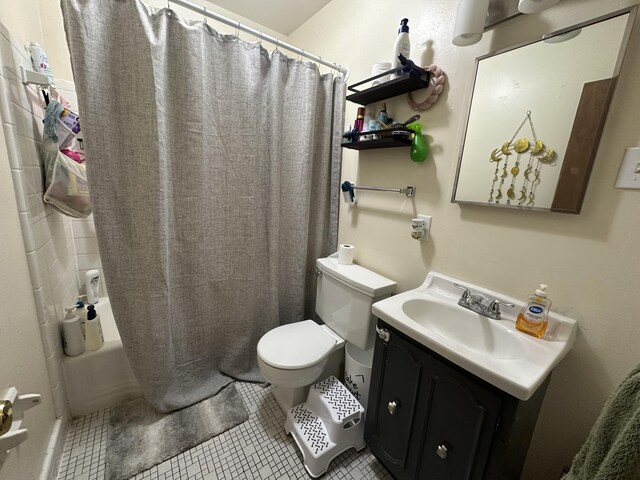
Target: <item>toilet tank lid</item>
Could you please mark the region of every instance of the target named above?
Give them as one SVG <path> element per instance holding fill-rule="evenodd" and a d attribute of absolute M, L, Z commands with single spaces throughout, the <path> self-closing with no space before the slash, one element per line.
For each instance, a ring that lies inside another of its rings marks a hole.
<path fill-rule="evenodd" d="M 283 369 L 299 369 L 311 366 L 321 361 L 332 352 L 336 344 L 336 340 L 322 329 L 323 328 L 312 320 L 306 320 L 300 322 L 279 326 L 263 335 L 257 346 L 258 355 L 264 362 L 273 367 Z"/>
<path fill-rule="evenodd" d="M 337 257 L 331 256 L 330 257 L 317 259 L 315 264 L 326 274 L 328 274 L 337 279 L 374 298 L 380 297 L 394 293 L 397 286 L 396 282 L 365 268 L 355 264 L 345 265 L 338 263 Z"/>

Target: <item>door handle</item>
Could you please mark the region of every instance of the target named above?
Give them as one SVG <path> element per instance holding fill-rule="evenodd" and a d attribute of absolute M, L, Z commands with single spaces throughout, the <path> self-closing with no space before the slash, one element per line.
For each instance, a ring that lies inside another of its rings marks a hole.
<path fill-rule="evenodd" d="M 390 402 L 389 402 L 387 407 L 390 414 L 393 415 L 395 414 L 397 410 L 400 405 L 398 401 L 394 400 Z"/>

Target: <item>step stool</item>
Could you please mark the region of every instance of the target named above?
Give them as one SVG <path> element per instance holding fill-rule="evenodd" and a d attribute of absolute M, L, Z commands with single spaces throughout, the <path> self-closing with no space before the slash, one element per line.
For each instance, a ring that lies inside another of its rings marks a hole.
<path fill-rule="evenodd" d="M 364 409 L 351 393 L 334 376 L 330 377 L 312 386 L 306 402 L 294 407 L 288 412 L 285 422 L 285 429 L 287 433 L 292 435 L 303 456 L 303 462 L 306 469 L 312 477 L 317 478 L 326 472 L 331 461 L 337 456 L 350 448 L 355 448 L 358 452 L 365 448 L 364 433 Z"/>

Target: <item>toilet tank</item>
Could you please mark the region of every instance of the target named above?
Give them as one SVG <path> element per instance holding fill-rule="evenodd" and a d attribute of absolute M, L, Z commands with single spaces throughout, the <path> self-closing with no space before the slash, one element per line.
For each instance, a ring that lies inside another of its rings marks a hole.
<path fill-rule="evenodd" d="M 323 322 L 348 342 L 362 349 L 366 350 L 373 347 L 375 336 L 375 318 L 372 313 L 372 304 L 391 295 L 396 290 L 396 283 L 389 279 L 356 264 L 346 265 L 338 264 L 337 257 L 329 257 L 316 260 L 318 275 L 316 297 L 316 312 Z"/>

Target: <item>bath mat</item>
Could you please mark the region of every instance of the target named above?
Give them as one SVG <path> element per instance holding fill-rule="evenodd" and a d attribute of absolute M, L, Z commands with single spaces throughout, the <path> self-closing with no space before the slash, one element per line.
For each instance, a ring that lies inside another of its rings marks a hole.
<path fill-rule="evenodd" d="M 106 458 L 106 480 L 125 480 L 217 435 L 247 420 L 249 415 L 240 394 L 233 383 L 220 391 L 217 395 L 192 406 L 167 414 L 158 413 L 143 397 L 115 406 L 110 413 Z"/>

